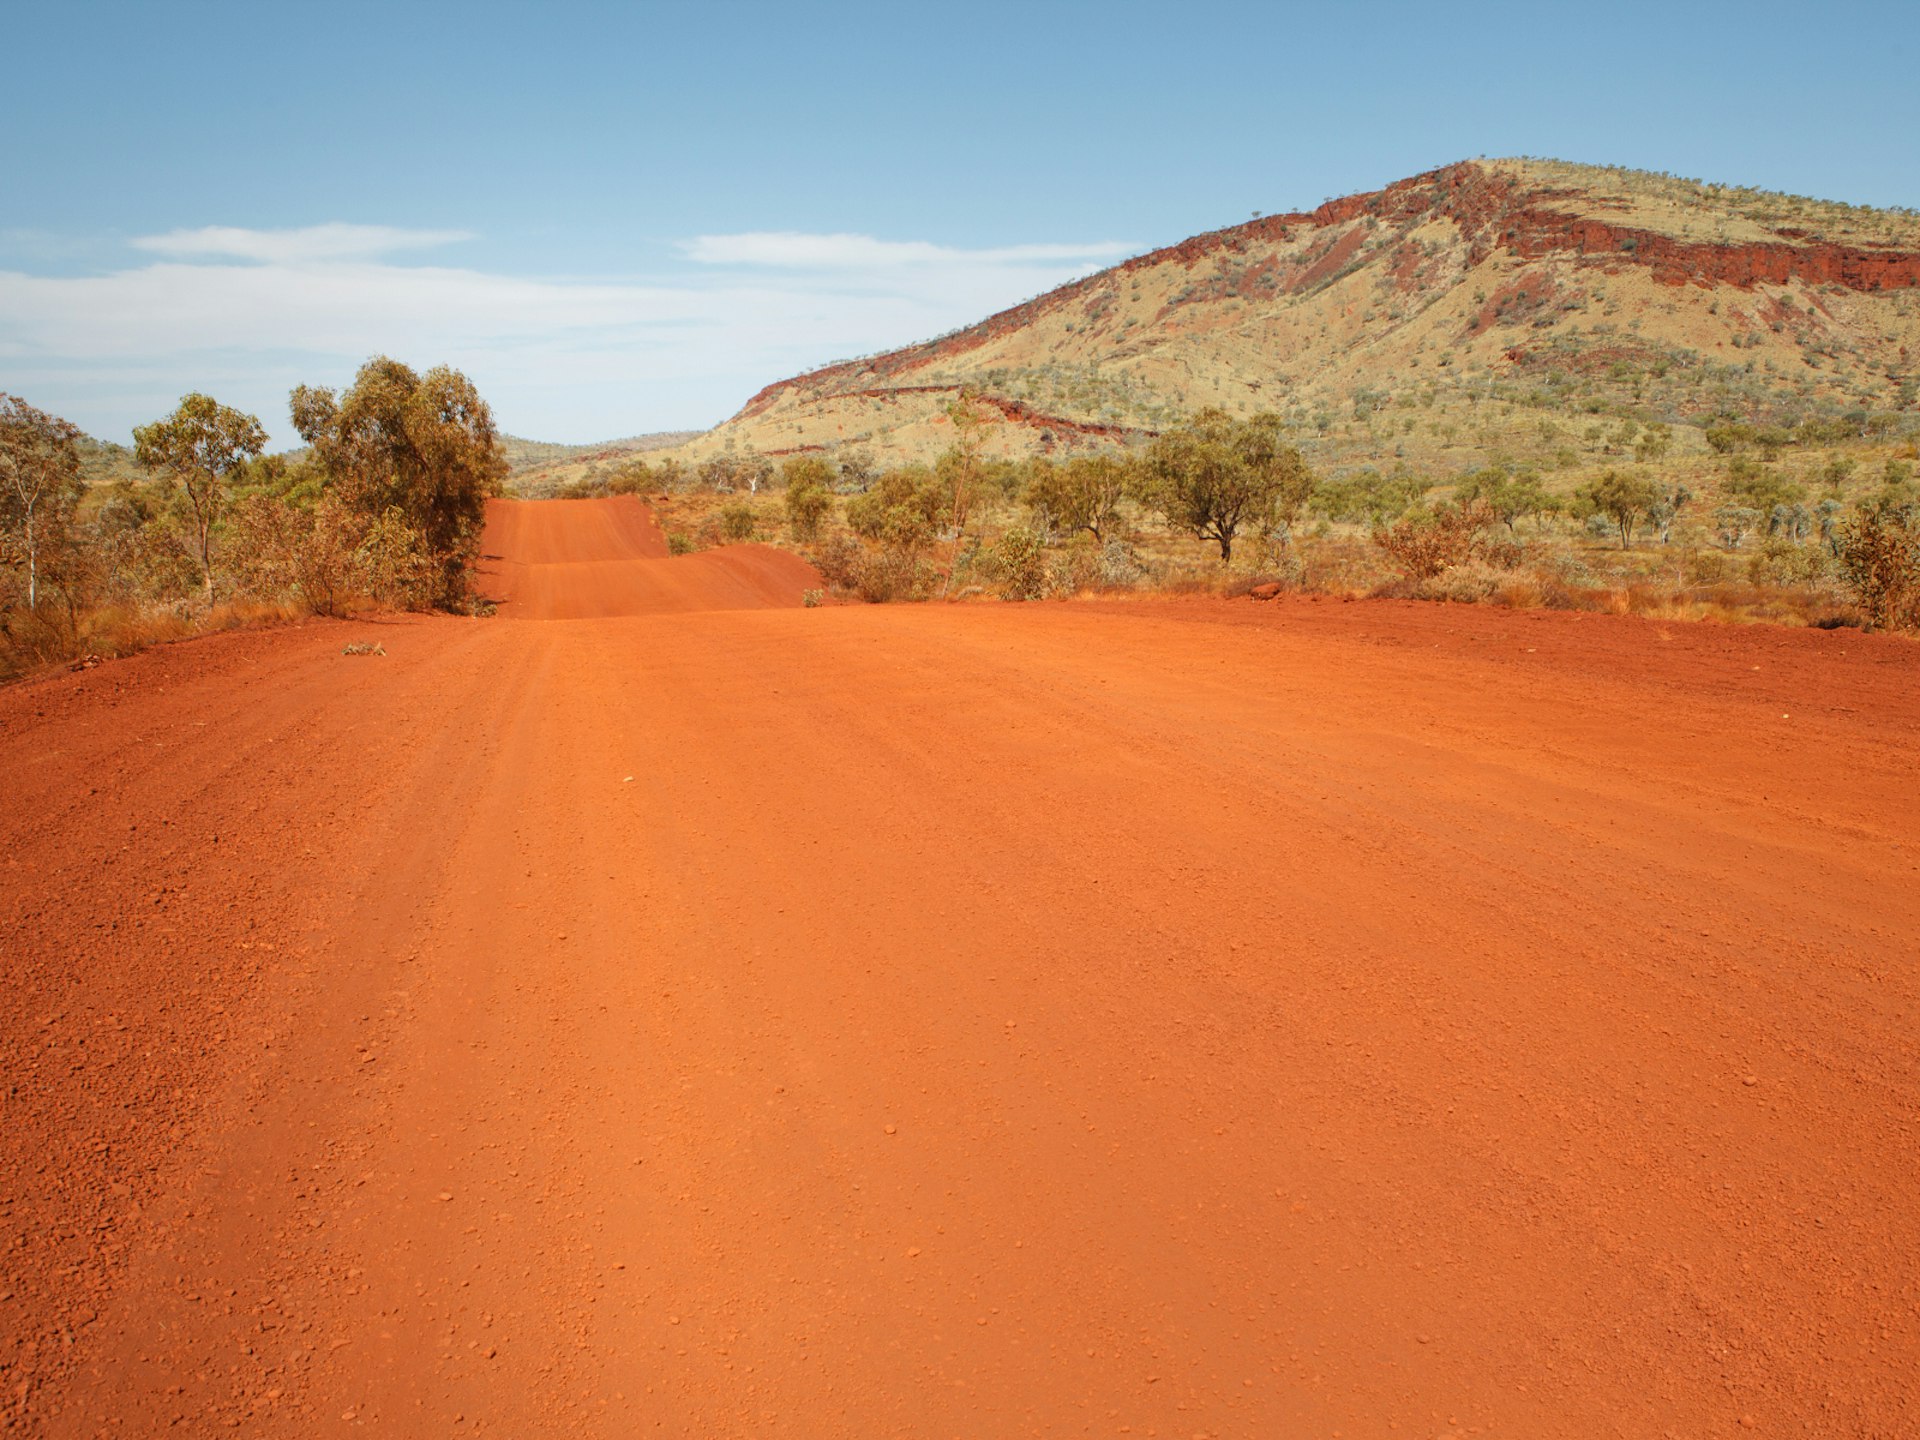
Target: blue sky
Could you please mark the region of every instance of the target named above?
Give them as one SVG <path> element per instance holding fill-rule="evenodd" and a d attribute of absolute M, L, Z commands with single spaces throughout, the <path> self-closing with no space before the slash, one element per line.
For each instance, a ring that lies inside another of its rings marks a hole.
<path fill-rule="evenodd" d="M 571 441 L 717 423 L 763 384 L 816 363 L 926 338 L 1136 251 L 1265 212 L 1297 209 L 1471 155 L 1531 154 L 1621 164 L 1871 204 L 1920 206 L 1920 5 L 1311 5 L 1222 3 L 730 4 L 111 4 L 14 6 L 3 27 L 14 59 L 0 107 L 0 386 L 116 440 L 196 387 L 257 412 L 280 442 L 291 442 L 284 395 L 295 382 L 342 384 L 371 353 L 465 368 L 512 433 Z"/>

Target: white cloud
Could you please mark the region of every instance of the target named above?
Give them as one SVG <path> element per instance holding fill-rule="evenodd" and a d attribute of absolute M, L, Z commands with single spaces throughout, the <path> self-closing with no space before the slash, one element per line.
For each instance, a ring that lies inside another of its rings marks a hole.
<path fill-rule="evenodd" d="M 75 276 L 0 270 L 0 386 L 116 440 L 196 387 L 259 415 L 279 444 L 294 443 L 286 413 L 286 391 L 297 382 L 343 385 L 366 357 L 384 352 L 418 365 L 452 363 L 472 376 L 506 430 L 539 438 L 577 441 L 716 423 L 767 383 L 833 359 L 907 344 L 970 322 L 1097 268 L 1121 246 L 1017 246 L 975 251 L 838 236 L 709 236 L 683 249 L 700 260 L 659 276 L 612 279 L 516 276 L 441 265 L 388 263 L 381 254 L 445 242 L 457 233 L 321 225 L 298 231 L 198 230 L 147 238 L 141 248 L 164 259 L 107 273 Z"/>
<path fill-rule="evenodd" d="M 964 267 L 1045 264 L 1108 264 L 1132 252 L 1135 247 L 1114 241 L 1084 245 L 1040 244 L 967 250 L 917 241 L 897 242 L 851 233 L 750 232 L 741 234 L 701 236 L 681 244 L 689 259 L 702 264 L 807 269 L 865 269 L 916 266 Z"/>
<path fill-rule="evenodd" d="M 137 238 L 130 242 L 136 248 L 175 259 L 205 257 L 287 264 L 369 257 L 407 250 L 430 249 L 472 238 L 468 232 L 448 230 L 415 230 L 382 226 L 331 223 L 309 227 L 274 230 L 213 226 Z"/>

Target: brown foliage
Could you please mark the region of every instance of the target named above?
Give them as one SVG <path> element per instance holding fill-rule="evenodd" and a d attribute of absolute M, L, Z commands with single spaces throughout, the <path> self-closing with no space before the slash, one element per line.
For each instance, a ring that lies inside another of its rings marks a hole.
<path fill-rule="evenodd" d="M 1486 502 L 1476 500 L 1462 505 L 1446 506 L 1431 512 L 1417 512 L 1373 532 L 1373 541 L 1410 580 L 1428 580 L 1449 568 L 1484 556 L 1490 544 L 1492 527 L 1499 522 L 1497 514 Z"/>
<path fill-rule="evenodd" d="M 1852 524 L 1842 527 L 1837 538 L 1838 559 L 1844 574 L 1870 624 L 1899 629 L 1920 629 L 1920 503 L 1883 503 L 1868 508 Z"/>

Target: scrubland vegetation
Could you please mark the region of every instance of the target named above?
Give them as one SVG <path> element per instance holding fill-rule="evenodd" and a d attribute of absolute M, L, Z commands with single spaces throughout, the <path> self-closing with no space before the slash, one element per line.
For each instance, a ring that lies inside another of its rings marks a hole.
<path fill-rule="evenodd" d="M 772 458 L 741 450 L 694 465 L 640 459 L 570 495 L 638 493 L 652 498 L 676 552 L 750 539 L 791 545 L 812 559 L 837 596 L 871 602 L 993 596 L 1013 600 L 1141 591 L 1236 594 L 1267 586 L 1348 597 L 1379 596 L 1803 624 L 1911 628 L 1920 622 L 1920 500 L 1912 432 L 1881 418 L 1763 428 L 1723 419 L 1682 440 L 1665 424 L 1609 423 L 1610 464 L 1564 471 L 1501 460 L 1449 477 L 1367 467 L 1332 479 L 1316 474 L 1280 417 L 1204 411 L 1142 446 L 1063 458 L 996 459 L 983 456 L 984 413 L 964 400 L 950 407 L 956 442 L 932 464 L 878 468 L 862 450 Z"/>
<path fill-rule="evenodd" d="M 75 427 L 17 397 L 0 396 L 0 676 L 49 663 L 129 652 L 148 643 L 260 619 L 307 614 L 339 615 L 357 607 L 470 609 L 470 571 L 488 495 L 497 493 L 507 468 L 489 410 L 465 376 L 443 367 L 421 374 L 383 357 L 366 364 L 344 394 L 302 385 L 291 395 L 292 421 L 308 447 L 291 455 L 265 455 L 261 422 L 199 393 L 186 396 L 174 413 L 136 430 L 133 453 L 87 441 Z"/>
<path fill-rule="evenodd" d="M 343 396 L 301 387 L 291 400 L 304 451 L 270 457 L 258 421 L 194 394 L 123 446 L 95 441 L 19 399 L 0 400 L 0 674 L 264 615 L 342 612 L 361 605 L 472 608 L 469 574 L 485 499 L 503 487 L 528 498 L 640 493 L 658 510 L 674 553 L 758 539 L 807 554 L 828 584 L 822 600 L 1032 599 L 1090 593 L 1298 591 L 1822 625 L 1920 626 L 1920 382 L 1908 359 L 1920 339 L 1920 227 L 1911 215 L 1555 161 L 1457 165 L 1336 206 L 1212 232 L 1077 281 L 953 335 L 774 385 L 715 430 L 564 447 L 503 438 L 465 377 L 373 360 Z"/>
<path fill-rule="evenodd" d="M 1920 489 L 1913 422 L 1881 412 L 1759 426 L 1724 414 L 1692 427 L 1609 415 L 1583 430 L 1575 461 L 1498 458 L 1452 476 L 1397 462 L 1320 473 L 1306 456 L 1327 451 L 1319 432 L 1266 412 L 1243 418 L 1207 409 L 1130 448 L 1016 460 L 986 454 L 992 411 L 965 398 L 948 407 L 953 443 L 930 464 L 880 466 L 861 448 L 774 457 L 739 449 L 697 463 L 604 451 L 558 498 L 636 493 L 656 506 L 674 554 L 730 543 L 769 541 L 804 553 L 840 600 L 1039 599 L 1088 594 L 1306 592 L 1832 626 L 1920 629 Z M 343 394 L 300 386 L 290 403 L 305 450 L 267 457 L 259 421 L 197 394 L 137 433 L 132 451 L 102 446 L 15 396 L 0 400 L 0 668 L 7 674 L 260 619 L 385 607 L 472 609 L 471 571 L 487 497 L 500 492 L 509 467 L 486 404 L 462 375 L 376 359 Z"/>

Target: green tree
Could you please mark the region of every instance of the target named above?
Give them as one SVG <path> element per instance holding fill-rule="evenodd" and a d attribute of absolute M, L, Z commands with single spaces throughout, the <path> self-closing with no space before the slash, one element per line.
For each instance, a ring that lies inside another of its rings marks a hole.
<path fill-rule="evenodd" d="M 1714 511 L 1714 524 L 1722 544 L 1728 550 L 1739 549 L 1746 533 L 1755 527 L 1761 518 L 1760 512 L 1750 507 L 1733 504 L 1723 504 Z"/>
<path fill-rule="evenodd" d="M 652 478 L 662 492 L 671 492 L 682 488 L 687 484 L 686 468 L 682 462 L 670 456 L 657 461 L 652 470 Z"/>
<path fill-rule="evenodd" d="M 1027 481 L 1024 496 L 1027 505 L 1045 517 L 1048 524 L 1069 531 L 1086 530 L 1102 545 L 1118 523 L 1120 503 L 1135 484 L 1135 467 L 1123 456 L 1106 454 L 1071 458 L 1060 464 L 1037 462 Z"/>
<path fill-rule="evenodd" d="M 1375 527 L 1398 518 L 1422 502 L 1429 486 L 1403 467 L 1386 477 L 1371 469 L 1319 485 L 1312 496 L 1314 508 L 1331 520 L 1367 524 Z"/>
<path fill-rule="evenodd" d="M 1845 578 L 1855 593 L 1871 624 L 1896 628 L 1920 628 L 1920 502 L 1883 499 L 1865 507 L 1852 523 L 1838 527 L 1836 553 Z"/>
<path fill-rule="evenodd" d="M 508 467 L 490 409 L 467 377 L 450 367 L 436 367 L 422 376 L 398 361 L 379 356 L 361 367 L 352 386 L 338 397 L 331 389 L 302 386 L 291 392 L 294 425 L 354 508 L 391 526 L 390 514 L 417 534 L 436 571 L 426 599 L 432 604 L 457 608 L 469 599 L 471 562 L 476 554 L 488 499 L 497 494 Z"/>
<path fill-rule="evenodd" d="M 136 458 L 141 465 L 176 481 L 184 488 L 192 514 L 196 547 L 206 598 L 211 601 L 214 589 L 210 538 L 226 507 L 230 483 L 266 446 L 266 433 L 256 417 L 218 403 L 212 397 L 196 392 L 185 395 L 173 415 L 134 430 Z"/>
<path fill-rule="evenodd" d="M 1730 477 L 1724 487 L 1729 496 L 1766 514 L 1781 505 L 1789 506 L 1804 502 L 1807 493 L 1805 487 L 1782 476 L 1773 470 L 1760 465 L 1749 465 L 1734 469 L 1730 467 Z"/>
<path fill-rule="evenodd" d="M 1671 429 L 1664 423 L 1655 422 L 1649 425 L 1635 444 L 1635 456 L 1643 463 L 1658 461 L 1666 456 L 1672 445 Z"/>
<path fill-rule="evenodd" d="M 1717 454 L 1737 454 L 1755 439 L 1754 427 L 1738 422 L 1724 421 L 1707 427 L 1703 433 L 1709 445 Z"/>
<path fill-rule="evenodd" d="M 832 487 L 835 478 L 833 468 L 823 459 L 814 455 L 792 457 L 783 463 L 781 472 L 789 521 L 795 535 L 803 540 L 815 537 L 833 502 Z"/>
<path fill-rule="evenodd" d="M 753 540 L 757 526 L 757 520 L 752 506 L 745 504 L 725 506 L 720 513 L 720 528 L 723 538 L 730 542 L 744 542 Z"/>
<path fill-rule="evenodd" d="M 948 405 L 945 412 L 954 429 L 954 443 L 936 459 L 935 472 L 939 507 L 933 513 L 933 522 L 951 532 L 951 549 L 945 586 L 950 591 L 970 517 L 987 495 L 990 477 L 982 453 L 991 416 L 968 391 Z"/>
<path fill-rule="evenodd" d="M 1634 526 L 1641 517 L 1651 514 L 1662 498 L 1652 481 L 1610 470 L 1576 491 L 1576 506 L 1585 513 L 1605 516 L 1619 529 L 1622 550 L 1628 548 Z"/>
<path fill-rule="evenodd" d="M 1234 538 L 1243 526 L 1267 520 L 1289 521 L 1296 517 L 1314 490 L 1314 477 L 1296 449 L 1281 440 L 1283 421 L 1269 412 L 1238 421 L 1219 409 L 1209 408 L 1159 437 L 1148 452 L 1147 500 L 1175 527 L 1219 545 L 1222 563 L 1231 562 Z"/>
<path fill-rule="evenodd" d="M 1673 525 L 1679 514 L 1693 499 L 1693 492 L 1684 484 L 1675 483 L 1658 486 L 1656 502 L 1648 511 L 1648 518 L 1659 533 L 1660 543 L 1665 545 L 1670 543 Z"/>
<path fill-rule="evenodd" d="M 1457 488 L 1454 498 L 1461 503 L 1483 502 L 1510 533 L 1516 530 L 1518 520 L 1551 512 L 1559 508 L 1560 501 L 1547 493 L 1536 476 L 1529 474 L 1514 477 L 1504 467 L 1496 465 L 1470 475 Z"/>
<path fill-rule="evenodd" d="M 866 492 L 848 499 L 845 512 L 848 525 L 863 538 L 877 541 L 886 533 L 904 534 L 913 529 L 929 539 L 942 502 L 939 487 L 933 474 L 921 465 L 882 472 Z"/>
<path fill-rule="evenodd" d="M 72 424 L 40 410 L 17 397 L 0 392 L 0 530 L 25 566 L 28 610 L 38 609 L 40 576 L 46 555 L 66 539 L 84 486 L 80 477 L 77 445 L 82 433 Z"/>

